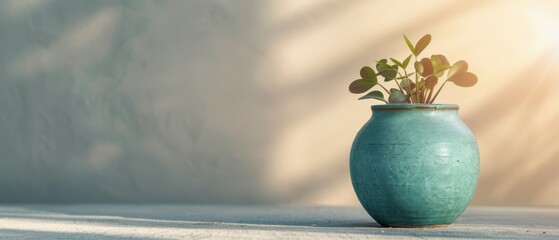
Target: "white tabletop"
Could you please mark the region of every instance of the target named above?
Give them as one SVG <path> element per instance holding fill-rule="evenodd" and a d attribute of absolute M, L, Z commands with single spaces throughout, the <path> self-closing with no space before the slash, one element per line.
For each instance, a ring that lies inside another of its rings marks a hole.
<path fill-rule="evenodd" d="M 447 228 L 425 229 L 412 229 L 382 228 L 371 219 L 361 208 L 351 207 L 279 206 L 237 206 L 215 205 L 141 205 L 119 204 L 88 204 L 86 205 L 0 205 L 0 239 L 451 239 L 458 238 L 481 239 L 559 239 L 559 208 L 478 207 L 471 207 L 453 224 Z"/>

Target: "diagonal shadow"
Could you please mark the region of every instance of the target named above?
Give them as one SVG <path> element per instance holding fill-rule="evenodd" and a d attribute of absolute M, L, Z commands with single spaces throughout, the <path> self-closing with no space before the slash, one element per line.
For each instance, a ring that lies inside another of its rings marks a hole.
<path fill-rule="evenodd" d="M 549 53 L 542 53 L 532 64 L 528 66 L 504 88 L 484 101 L 486 105 L 474 113 L 464 116 L 464 119 L 476 134 L 491 134 L 491 126 L 496 126 L 502 121 L 509 121 L 513 129 L 507 129 L 508 134 L 496 137 L 502 140 L 493 152 L 482 154 L 486 157 L 485 161 L 502 161 L 508 164 L 499 164 L 499 167 L 489 172 L 482 172 L 477 196 L 473 201 L 524 203 L 528 202 L 535 203 L 539 197 L 543 194 L 547 184 L 554 183 L 558 178 L 554 170 L 559 167 L 559 162 L 555 161 L 559 155 L 559 150 L 548 144 L 559 138 L 559 134 L 547 132 L 544 140 L 539 134 L 547 129 L 554 129 L 559 115 L 557 111 L 552 112 L 548 109 L 541 107 L 543 102 L 554 94 L 554 90 L 544 84 L 548 76 L 552 76 L 557 74 L 549 74 L 540 76 L 535 84 L 525 85 L 525 79 L 534 77 L 532 69 L 536 67 L 541 67 L 543 62 L 549 61 L 554 57 Z M 554 117 L 540 125 L 533 125 L 533 117 L 551 113 Z M 510 104 L 506 101 L 501 101 L 511 96 L 517 96 L 516 104 Z M 500 151 L 509 148 L 522 149 L 522 151 Z M 536 168 L 532 167 L 535 163 L 541 163 Z M 499 194 L 495 194 L 495 189 L 498 189 Z"/>

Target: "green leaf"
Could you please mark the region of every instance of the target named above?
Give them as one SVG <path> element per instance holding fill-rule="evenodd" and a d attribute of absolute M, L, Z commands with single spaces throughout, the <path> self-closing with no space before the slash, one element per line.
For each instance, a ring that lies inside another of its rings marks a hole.
<path fill-rule="evenodd" d="M 384 81 L 386 82 L 390 82 L 388 81 L 394 80 L 397 75 L 397 72 L 395 71 L 386 71 L 379 73 L 385 78 Z"/>
<path fill-rule="evenodd" d="M 359 79 L 352 82 L 349 87 L 349 91 L 352 93 L 357 93 L 355 94 L 362 93 L 363 93 L 367 91 L 377 84 L 378 83 L 367 80 L 361 79 Z"/>
<path fill-rule="evenodd" d="M 403 67 L 402 63 L 397 60 L 393 58 L 390 58 L 391 61 L 398 66 L 403 68 Z"/>
<path fill-rule="evenodd" d="M 392 66 L 388 65 L 386 59 L 382 59 L 378 61 L 377 60 L 376 68 L 379 73 L 383 71 L 392 70 Z"/>
<path fill-rule="evenodd" d="M 470 87 L 474 86 L 477 82 L 477 76 L 474 74 L 470 72 L 462 72 L 455 74 L 455 75 L 447 80 L 448 81 L 450 81 L 461 87 Z"/>
<path fill-rule="evenodd" d="M 425 77 L 430 75 L 433 74 L 433 70 L 434 70 L 431 60 L 428 58 L 424 58 L 420 60 L 420 62 L 423 68 L 423 70 L 421 73 L 421 75 Z"/>
<path fill-rule="evenodd" d="M 436 85 L 438 82 L 438 78 L 435 76 L 432 75 L 428 77 L 425 80 L 425 87 L 431 89 L 436 86 Z"/>
<path fill-rule="evenodd" d="M 431 58 L 432 61 L 434 66 L 449 65 L 449 63 L 447 59 L 444 55 L 440 54 L 435 54 L 437 55 L 432 55 Z"/>
<path fill-rule="evenodd" d="M 452 67 L 448 64 L 442 64 L 444 65 L 440 65 L 437 69 L 436 67 L 435 73 L 434 75 L 439 78 L 443 76 L 445 71 L 451 68 Z"/>
<path fill-rule="evenodd" d="M 427 34 L 421 38 L 416 44 L 414 50 L 415 48 L 414 55 L 417 56 L 428 46 L 431 41 L 431 35 L 429 34 Z"/>
<path fill-rule="evenodd" d="M 376 91 L 372 91 L 365 95 L 359 98 L 359 100 L 366 99 L 374 99 L 382 101 L 386 103 L 387 102 L 384 98 L 384 96 L 382 92 L 375 90 Z"/>
<path fill-rule="evenodd" d="M 370 80 L 374 82 L 377 82 L 377 77 L 375 72 L 371 67 L 365 66 L 361 69 L 360 73 L 361 77 L 366 80 Z"/>
<path fill-rule="evenodd" d="M 417 73 L 422 74 L 424 70 L 423 65 L 422 66 L 421 62 L 415 62 L 414 65 L 414 67 Z"/>
<path fill-rule="evenodd" d="M 410 61 L 412 55 L 409 55 L 402 63 L 403 66 L 401 67 L 405 69 L 405 67 L 406 69 Z"/>
<path fill-rule="evenodd" d="M 447 60 L 446 56 L 442 55 L 443 54 L 438 54 L 438 55 L 441 60 L 441 64 L 444 65 L 450 65 L 449 61 Z"/>
<path fill-rule="evenodd" d="M 438 78 L 442 77 L 443 76 L 445 71 L 449 69 L 451 67 L 447 60 L 445 56 L 441 54 L 436 54 L 438 55 L 432 55 L 431 57 L 431 61 L 433 65 L 434 71 L 434 75 Z"/>
<path fill-rule="evenodd" d="M 414 89 L 415 87 L 415 83 L 411 80 L 408 78 L 404 78 L 401 82 L 400 84 L 402 88 L 406 90 L 409 89 Z"/>
<path fill-rule="evenodd" d="M 379 73 L 378 74 L 384 77 L 386 82 L 389 81 L 393 80 L 397 75 L 398 67 L 397 65 L 392 65 L 392 66 L 387 64 L 387 60 L 386 59 L 382 59 L 378 61 L 376 66 L 377 70 Z"/>
<path fill-rule="evenodd" d="M 468 63 L 463 60 L 459 60 L 461 61 L 456 62 L 450 69 L 448 73 L 447 78 L 449 79 L 456 75 L 460 73 L 466 72 L 468 68 Z"/>
<path fill-rule="evenodd" d="M 432 55 L 431 57 L 431 61 L 433 66 L 435 69 L 439 66 L 441 65 L 441 60 L 438 55 Z"/>
<path fill-rule="evenodd" d="M 390 90 L 391 93 L 389 97 L 389 103 L 406 103 L 408 98 L 408 96 L 397 89 L 394 89 L 394 88 Z"/>
<path fill-rule="evenodd" d="M 417 56 L 415 53 L 415 49 L 411 42 L 410 41 L 404 33 L 403 37 L 404 35 L 404 39 L 409 49 L 410 49 L 413 54 Z"/>

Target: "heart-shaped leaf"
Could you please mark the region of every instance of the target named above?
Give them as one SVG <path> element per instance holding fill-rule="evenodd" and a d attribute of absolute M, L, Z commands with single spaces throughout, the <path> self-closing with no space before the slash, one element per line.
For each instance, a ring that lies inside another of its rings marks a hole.
<path fill-rule="evenodd" d="M 415 62 L 414 65 L 414 67 L 417 73 L 422 74 L 424 70 L 423 65 L 422 66 L 421 62 Z"/>
<path fill-rule="evenodd" d="M 414 50 L 415 48 L 414 55 L 417 56 L 429 45 L 429 44 L 431 40 L 431 35 L 429 34 L 427 34 L 421 38 L 416 44 Z"/>
<path fill-rule="evenodd" d="M 423 72 L 422 70 L 421 75 L 425 77 L 431 75 L 433 72 L 433 66 L 431 60 L 428 58 L 422 58 L 420 62 L 423 68 Z"/>
<path fill-rule="evenodd" d="M 436 69 L 434 75 L 438 77 L 439 78 L 443 76 L 445 71 L 451 68 L 451 66 L 447 64 L 443 64 L 445 65 L 441 65 L 437 68 Z"/>
<path fill-rule="evenodd" d="M 435 76 L 432 75 L 428 77 L 425 80 L 425 87 L 431 89 L 436 86 L 436 85 L 438 82 L 438 78 Z"/>
<path fill-rule="evenodd" d="M 389 71 L 384 71 L 380 73 L 385 79 L 384 81 L 387 82 L 392 80 L 395 79 L 396 75 L 397 75 L 397 71 L 393 70 Z"/>
<path fill-rule="evenodd" d="M 389 97 L 389 103 L 406 103 L 408 98 L 408 96 L 397 89 L 394 89 L 394 88 L 390 90 L 391 93 Z"/>
<path fill-rule="evenodd" d="M 410 41 L 404 33 L 403 37 L 404 35 L 404 39 L 407 45 L 411 52 L 415 55 L 415 49 L 411 42 Z"/>
<path fill-rule="evenodd" d="M 447 70 L 451 67 L 448 63 L 448 61 L 445 56 L 441 54 L 436 54 L 438 55 L 433 55 L 431 56 L 431 60 L 434 70 L 433 76 L 434 75 L 438 78 L 439 78 L 445 73 L 443 72 Z"/>
<path fill-rule="evenodd" d="M 444 65 L 450 65 L 449 61 L 447 60 L 446 56 L 442 55 L 443 54 L 438 54 L 438 55 L 441 60 L 441 64 Z"/>
<path fill-rule="evenodd" d="M 398 67 L 397 65 L 392 65 L 392 66 L 387 64 L 387 60 L 386 59 L 382 59 L 378 61 L 376 67 L 379 72 L 379 75 L 383 76 L 385 79 L 385 81 L 389 81 L 393 80 L 396 76 L 397 75 Z"/>
<path fill-rule="evenodd" d="M 352 82 L 349 87 L 349 91 L 352 93 L 363 93 L 367 91 L 377 84 L 377 83 L 372 81 L 361 79 L 359 79 Z"/>
<path fill-rule="evenodd" d="M 384 94 L 382 92 L 375 90 L 376 91 L 372 91 L 365 95 L 359 98 L 359 100 L 366 99 L 376 99 L 384 102 L 388 102 L 384 99 Z"/>
<path fill-rule="evenodd" d="M 387 65 L 387 59 L 382 59 L 378 61 L 377 60 L 376 67 L 377 71 L 380 73 L 380 72 L 388 70 L 392 70 L 392 65 L 391 67 L 388 63 Z"/>
<path fill-rule="evenodd" d="M 477 82 L 477 76 L 474 74 L 470 72 L 462 72 L 455 74 L 455 75 L 447 80 L 452 82 L 459 86 L 464 87 L 470 87 L 474 86 Z"/>
<path fill-rule="evenodd" d="M 449 79 L 456 75 L 460 73 L 466 72 L 468 68 L 468 65 L 466 61 L 462 60 L 456 62 L 450 69 L 447 76 L 448 80 Z"/>
<path fill-rule="evenodd" d="M 436 69 L 440 64 L 441 66 L 441 60 L 438 55 L 433 55 L 431 56 L 431 60 L 433 67 Z"/>
<path fill-rule="evenodd" d="M 432 58 L 433 62 L 434 62 L 436 58 L 436 60 L 439 64 L 440 65 L 450 64 L 449 63 L 447 59 L 444 55 L 440 54 L 435 54 L 437 55 L 432 55 L 431 60 Z"/>
<path fill-rule="evenodd" d="M 415 83 L 408 78 L 404 78 L 400 83 L 401 87 L 406 90 L 410 90 L 415 88 Z"/>
<path fill-rule="evenodd" d="M 375 72 L 371 67 L 365 66 L 361 69 L 360 73 L 361 77 L 366 80 L 371 80 L 375 82 L 377 81 L 377 77 Z"/>

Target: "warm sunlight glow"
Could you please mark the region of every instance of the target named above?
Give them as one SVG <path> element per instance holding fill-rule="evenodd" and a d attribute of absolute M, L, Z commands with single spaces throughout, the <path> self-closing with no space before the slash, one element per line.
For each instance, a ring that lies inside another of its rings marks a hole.
<path fill-rule="evenodd" d="M 527 18 L 532 25 L 531 27 L 534 33 L 534 36 L 538 38 L 537 41 L 541 43 L 541 46 L 549 50 L 553 49 L 555 53 L 559 54 L 559 4 L 555 1 L 532 1 L 528 2 L 523 2 L 524 4 L 517 2 L 511 2 L 511 4 L 518 4 L 516 6 L 523 16 Z"/>

